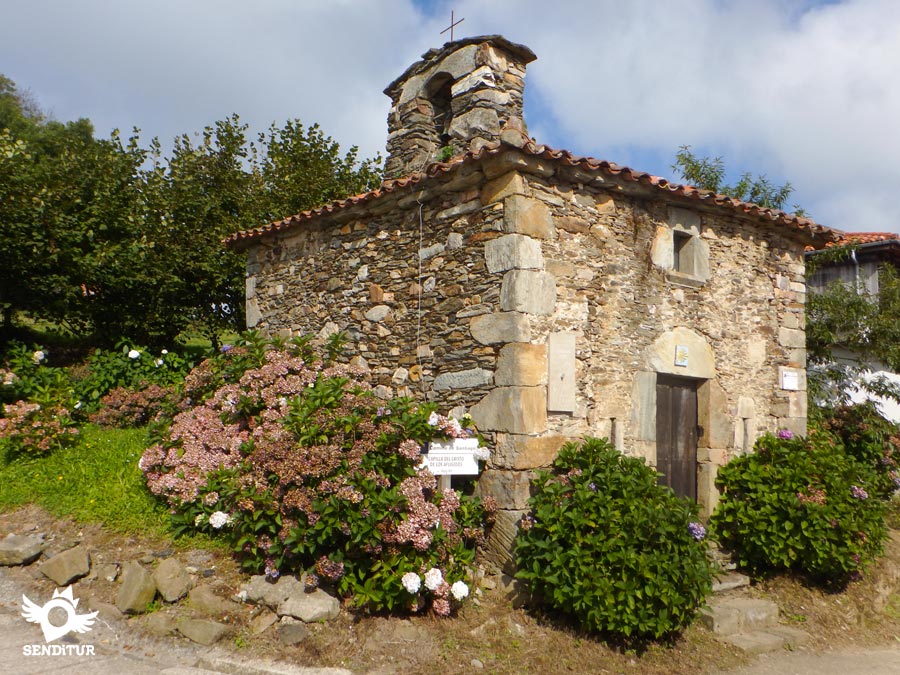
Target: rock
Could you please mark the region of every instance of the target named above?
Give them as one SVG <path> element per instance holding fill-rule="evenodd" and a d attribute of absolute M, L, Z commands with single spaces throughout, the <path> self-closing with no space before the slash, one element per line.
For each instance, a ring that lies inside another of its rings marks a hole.
<path fill-rule="evenodd" d="M 6 566 L 30 564 L 40 556 L 45 546 L 43 535 L 21 535 L 10 533 L 0 543 L 0 565 Z"/>
<path fill-rule="evenodd" d="M 108 621 L 121 619 L 125 616 L 115 605 L 97 600 L 96 598 L 88 597 L 86 603 L 86 607 L 93 611 L 97 611 L 100 618 Z"/>
<path fill-rule="evenodd" d="M 555 279 L 552 274 L 542 271 L 512 269 L 504 275 L 501 287 L 500 304 L 501 309 L 505 311 L 519 312 L 538 315 L 549 315 L 553 313 L 555 306 L 557 293 Z"/>
<path fill-rule="evenodd" d="M 261 612 L 251 619 L 248 625 L 252 634 L 256 635 L 262 633 L 279 620 L 278 617 L 273 611 L 264 608 Z"/>
<path fill-rule="evenodd" d="M 173 633 L 176 629 L 176 623 L 174 619 L 166 614 L 161 612 L 154 612 L 147 617 L 145 624 L 145 628 L 150 632 L 159 636 L 164 636 Z"/>
<path fill-rule="evenodd" d="M 211 586 L 207 585 L 200 585 L 190 591 L 188 598 L 192 607 L 208 615 L 216 615 L 237 610 L 240 605 L 215 593 Z"/>
<path fill-rule="evenodd" d="M 120 611 L 126 614 L 135 614 L 145 612 L 149 603 L 154 599 L 156 592 L 156 587 L 150 572 L 133 560 L 124 565 L 121 577 L 121 585 L 117 596 L 116 605 Z"/>
<path fill-rule="evenodd" d="M 309 629 L 301 622 L 289 617 L 284 617 L 277 628 L 277 637 L 282 644 L 289 646 L 297 644 L 301 642 L 307 638 L 309 634 Z"/>
<path fill-rule="evenodd" d="M 121 569 L 117 563 L 107 563 L 105 564 L 95 566 L 95 573 L 97 578 L 103 579 L 111 583 L 115 581 L 118 577 Z"/>
<path fill-rule="evenodd" d="M 511 386 L 494 388 L 478 403 L 470 409 L 470 413 L 478 429 L 482 431 L 505 431 L 518 434 L 537 434 L 545 431 L 547 427 L 547 402 L 546 389 L 542 387 L 523 387 Z"/>
<path fill-rule="evenodd" d="M 337 599 L 320 589 L 315 589 L 311 594 L 302 590 L 294 593 L 278 606 L 277 612 L 279 616 L 292 616 L 307 623 L 327 621 L 336 618 L 340 612 L 340 604 Z"/>
<path fill-rule="evenodd" d="M 442 373 L 436 377 L 433 386 L 434 390 L 438 391 L 443 390 L 453 390 L 479 387 L 489 384 L 493 381 L 493 372 L 480 368 L 476 368 L 467 370 L 446 373 Z"/>
<path fill-rule="evenodd" d="M 390 308 L 386 305 L 376 305 L 370 309 L 365 313 L 365 317 L 368 321 L 379 322 L 385 319 L 390 312 Z"/>
<path fill-rule="evenodd" d="M 485 243 L 485 255 L 488 271 L 492 273 L 497 272 L 503 272 L 513 269 L 543 269 L 544 261 L 540 242 L 530 237 L 519 234 L 509 234 Z"/>
<path fill-rule="evenodd" d="M 529 317 L 523 314 L 514 312 L 499 312 L 501 313 L 483 314 L 473 317 L 470 323 L 470 332 L 476 341 L 483 345 L 511 342 L 529 342 L 531 338 L 531 329 Z"/>
<path fill-rule="evenodd" d="M 190 576 L 181 564 L 175 558 L 167 558 L 161 562 L 154 572 L 153 577 L 157 589 L 164 601 L 169 602 L 175 602 L 185 596 L 192 587 L 192 582 Z"/>
<path fill-rule="evenodd" d="M 504 345 L 500 350 L 494 380 L 497 386 L 539 386 L 547 383 L 547 344 L 517 343 Z"/>
<path fill-rule="evenodd" d="M 263 604 L 271 609 L 275 609 L 295 592 L 299 593 L 303 592 L 303 585 L 294 577 L 285 575 L 280 577 L 275 583 L 271 582 L 263 575 L 256 575 L 251 577 L 249 582 L 243 585 L 241 590 L 247 592 L 247 601 L 256 604 Z"/>
<path fill-rule="evenodd" d="M 231 628 L 224 624 L 210 620 L 196 619 L 183 619 L 177 623 L 177 629 L 181 634 L 194 642 L 207 646 L 211 645 L 218 641 L 230 632 Z"/>
<path fill-rule="evenodd" d="M 85 576 L 90 572 L 90 557 L 87 549 L 82 546 L 77 546 L 54 556 L 41 565 L 40 571 L 60 587 L 67 586 L 73 581 Z"/>
<path fill-rule="evenodd" d="M 470 663 L 473 668 L 479 670 L 484 668 L 484 666 L 483 662 L 476 658 L 473 658 Z"/>

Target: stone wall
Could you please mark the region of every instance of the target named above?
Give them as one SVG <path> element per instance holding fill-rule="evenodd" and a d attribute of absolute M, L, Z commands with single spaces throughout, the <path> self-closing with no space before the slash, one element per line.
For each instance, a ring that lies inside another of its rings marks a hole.
<path fill-rule="evenodd" d="M 564 440 L 586 435 L 607 436 L 623 451 L 655 461 L 655 385 L 658 372 L 693 377 L 699 382 L 700 502 L 711 510 L 716 498 L 713 482 L 717 467 L 749 448 L 762 431 L 786 427 L 805 432 L 804 270 L 801 239 L 788 237 L 781 226 L 667 195 L 658 189 L 596 176 L 563 164 L 511 151 L 464 163 L 455 170 L 258 240 L 250 247 L 248 262 L 248 323 L 268 333 L 288 335 L 347 331 L 352 360 L 370 369 L 379 395 L 410 395 L 438 402 L 441 412 L 469 412 L 492 445 L 492 456 L 478 486 L 502 505 L 487 554 L 500 565 L 511 566 L 511 542 L 528 499 L 531 470 L 550 464 Z M 686 365 L 674 364 L 676 346 L 686 354 Z M 781 388 L 793 376 L 797 390 Z"/>

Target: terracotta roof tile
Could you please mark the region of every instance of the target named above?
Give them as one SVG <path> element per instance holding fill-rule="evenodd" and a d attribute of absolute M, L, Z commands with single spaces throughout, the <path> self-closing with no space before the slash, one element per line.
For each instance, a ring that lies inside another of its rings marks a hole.
<path fill-rule="evenodd" d="M 811 236 L 821 236 L 830 242 L 838 242 L 844 233 L 821 225 L 808 218 L 746 202 L 710 191 L 671 182 L 667 179 L 602 160 L 574 155 L 566 150 L 558 150 L 528 141 L 524 145 L 496 142 L 442 163 L 431 164 L 424 171 L 400 178 L 385 181 L 379 189 L 333 202 L 260 227 L 233 234 L 224 241 L 227 246 L 237 245 L 291 228 L 309 220 L 377 199 L 382 196 L 455 170 L 461 166 L 510 150 L 519 151 L 529 156 L 547 159 L 572 167 L 616 177 L 622 180 L 652 187 L 664 192 L 736 212 L 770 220 L 775 224 L 797 229 Z"/>

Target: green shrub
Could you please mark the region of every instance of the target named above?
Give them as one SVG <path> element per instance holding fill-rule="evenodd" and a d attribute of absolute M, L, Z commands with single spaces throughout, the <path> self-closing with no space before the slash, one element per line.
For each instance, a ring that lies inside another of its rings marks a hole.
<path fill-rule="evenodd" d="M 159 355 L 154 355 L 144 348 L 122 341 L 116 350 L 96 350 L 88 359 L 81 376 L 74 380 L 75 396 L 81 403 L 84 411 L 95 411 L 100 407 L 102 398 L 117 388 L 137 391 L 145 389 L 150 385 L 157 385 L 163 387 L 181 384 L 190 367 L 190 363 L 176 353 L 163 349 Z"/>
<path fill-rule="evenodd" d="M 711 521 L 713 531 L 721 544 L 733 552 L 736 563 L 754 573 L 778 570 L 795 570 L 820 583 L 841 585 L 855 577 L 880 554 L 886 534 L 884 501 L 869 496 L 874 478 L 872 470 L 845 453 L 838 441 L 817 427 L 811 427 L 808 438 L 765 436 L 758 440 L 754 453 L 735 459 L 718 471 L 717 484 L 722 496 Z"/>
<path fill-rule="evenodd" d="M 874 402 L 869 401 L 824 411 L 822 427 L 840 440 L 847 453 L 874 470 L 873 495 L 887 500 L 896 490 L 900 489 L 900 429 L 880 414 Z"/>
<path fill-rule="evenodd" d="M 516 542 L 517 577 L 524 580 L 549 606 L 575 617 L 586 630 L 634 639 L 661 638 L 688 625 L 710 591 L 712 571 L 703 537 L 706 531 L 697 521 L 697 505 L 675 496 L 669 489 L 658 485 L 656 473 L 641 460 L 622 455 L 605 440 L 587 438 L 582 446 L 568 444 L 562 448 L 551 472 L 540 472 L 533 484 L 532 511 L 521 523 Z"/>
<path fill-rule="evenodd" d="M 229 540 L 245 569 L 272 577 L 306 570 L 309 585 L 327 584 L 366 610 L 415 611 L 429 608 L 437 615 L 447 615 L 469 592 L 464 582 L 477 544 L 483 537 L 483 511 L 477 500 L 450 490 L 438 490 L 435 477 L 419 467 L 423 445 L 434 438 L 470 435 L 463 425 L 405 399 L 386 402 L 375 398 L 359 370 L 308 362 L 305 342 L 264 346 L 238 346 L 202 364 L 186 379 L 186 389 L 201 402 L 176 415 L 168 431 L 140 459 L 150 491 L 167 499 L 174 511 L 178 531 L 214 534 Z M 213 382 L 220 385 L 209 395 Z"/>

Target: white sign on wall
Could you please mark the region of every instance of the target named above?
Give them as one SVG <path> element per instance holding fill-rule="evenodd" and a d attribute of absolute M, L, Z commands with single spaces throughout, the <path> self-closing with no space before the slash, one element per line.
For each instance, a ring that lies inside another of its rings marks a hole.
<path fill-rule="evenodd" d="M 446 475 L 477 475 L 479 471 L 477 458 L 479 443 L 478 438 L 456 438 L 443 441 L 433 441 L 428 444 L 428 451 L 423 457 L 423 463 L 435 476 Z"/>

